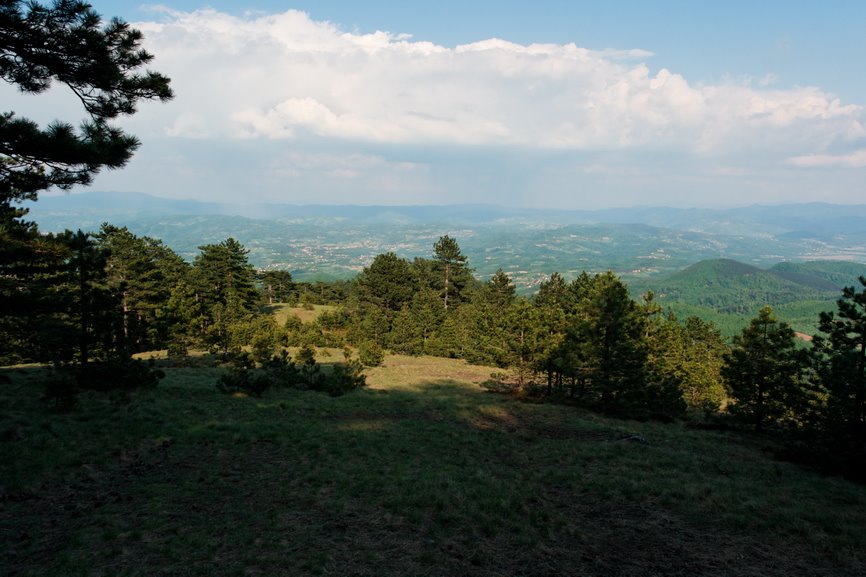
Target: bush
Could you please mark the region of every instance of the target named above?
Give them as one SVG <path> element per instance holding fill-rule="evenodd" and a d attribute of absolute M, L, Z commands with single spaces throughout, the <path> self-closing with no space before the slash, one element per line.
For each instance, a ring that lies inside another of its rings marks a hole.
<path fill-rule="evenodd" d="M 362 372 L 364 367 L 359 360 L 351 358 L 351 354 L 348 349 L 344 351 L 345 362 L 341 364 L 335 364 L 332 372 L 322 383 L 322 390 L 333 396 L 339 396 L 360 388 L 366 385 L 366 379 Z"/>
<path fill-rule="evenodd" d="M 186 341 L 183 339 L 174 339 L 167 344 L 167 354 L 169 358 L 174 360 L 187 358 L 188 354 L 188 347 Z"/>
<path fill-rule="evenodd" d="M 263 364 L 262 368 L 269 376 L 273 386 L 278 387 L 282 386 L 289 387 L 295 387 L 299 381 L 299 372 L 294 363 L 289 359 L 287 351 L 283 350 L 280 355 L 274 356 Z"/>
<path fill-rule="evenodd" d="M 75 365 L 72 370 L 76 378 L 78 387 L 83 390 L 103 391 L 120 390 L 128 391 L 138 389 L 155 387 L 165 374 L 162 370 L 154 368 L 154 360 L 146 361 L 128 358 L 116 358 L 107 360 L 90 363 L 83 367 Z"/>
<path fill-rule="evenodd" d="M 236 367 L 220 377 L 217 383 L 217 387 L 220 391 L 231 394 L 238 393 L 250 394 L 256 397 L 261 397 L 264 392 L 271 387 L 272 381 L 269 375 L 263 372 L 254 370 L 244 367 Z"/>
<path fill-rule="evenodd" d="M 46 390 L 43 399 L 51 405 L 51 409 L 56 412 L 68 412 L 76 405 L 78 388 L 75 376 L 67 367 L 59 366 L 57 367 L 52 367 L 51 373 L 46 383 Z"/>
<path fill-rule="evenodd" d="M 322 376 L 320 373 L 321 367 L 315 358 L 315 349 L 307 343 L 298 350 L 295 357 L 295 361 L 299 366 L 299 383 L 307 388 L 316 389 L 321 382 Z"/>
<path fill-rule="evenodd" d="M 362 364 L 367 367 L 374 367 L 379 366 L 383 363 L 385 354 L 383 349 L 378 343 L 370 342 L 364 342 L 359 347 L 359 359 Z"/>
<path fill-rule="evenodd" d="M 249 394 L 258 398 L 270 388 L 283 386 L 296 387 L 301 382 L 299 373 L 293 362 L 289 358 L 286 352 L 282 351 L 280 355 L 273 356 L 262 364 L 261 368 L 256 368 L 252 356 L 248 353 L 233 354 L 230 361 L 233 365 L 228 372 L 220 377 L 217 383 L 217 387 L 220 391 L 231 394 L 236 393 Z"/>
<path fill-rule="evenodd" d="M 51 404 L 54 411 L 65 411 L 70 409 L 77 403 L 77 394 L 82 391 L 108 392 L 113 391 L 128 391 L 156 387 L 160 379 L 164 378 L 165 374 L 162 370 L 154 368 L 154 360 L 145 361 L 128 358 L 116 358 L 107 360 L 92 362 L 83 367 L 76 364 L 58 364 L 52 367 L 51 375 L 47 381 L 44 399 Z"/>
<path fill-rule="evenodd" d="M 363 365 L 357 360 L 350 359 L 350 355 L 346 353 L 346 362 L 335 365 L 330 373 L 321 372 L 321 366 L 315 359 L 315 350 L 308 345 L 301 348 L 293 362 L 285 351 L 262 364 L 261 368 L 256 369 L 249 354 L 233 355 L 233 365 L 226 374 L 221 375 L 217 383 L 217 389 L 227 394 L 241 393 L 260 397 L 271 387 L 290 387 L 322 391 L 334 396 L 342 395 L 365 385 L 365 377 L 362 373 Z"/>

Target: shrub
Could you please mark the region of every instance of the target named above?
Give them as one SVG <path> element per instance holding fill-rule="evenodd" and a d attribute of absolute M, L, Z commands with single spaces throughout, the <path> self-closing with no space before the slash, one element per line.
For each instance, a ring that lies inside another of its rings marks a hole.
<path fill-rule="evenodd" d="M 186 340 L 182 338 L 176 338 L 169 342 L 167 346 L 167 354 L 170 359 L 185 359 L 188 355 L 188 348 Z"/>
<path fill-rule="evenodd" d="M 144 388 L 151 388 L 157 386 L 159 380 L 165 377 L 165 373 L 161 370 L 154 367 L 154 360 L 146 361 L 122 357 L 90 363 L 82 367 L 77 365 L 72 368 L 79 388 L 83 390 L 103 391 L 120 390 L 127 391 Z"/>
<path fill-rule="evenodd" d="M 84 366 L 60 363 L 52 367 L 51 375 L 46 382 L 46 390 L 43 398 L 52 405 L 52 410 L 63 411 L 71 409 L 77 403 L 77 394 L 84 390 L 101 392 L 118 391 L 128 391 L 155 387 L 165 374 L 162 370 L 154 368 L 154 360 L 146 361 L 120 357 L 106 360 L 91 362 Z"/>
<path fill-rule="evenodd" d="M 320 373 L 321 367 L 315 358 L 315 350 L 309 344 L 305 344 L 296 352 L 295 360 L 299 366 L 299 383 L 310 389 L 317 389 L 322 377 Z"/>
<path fill-rule="evenodd" d="M 72 409 L 77 402 L 77 395 L 78 389 L 75 375 L 66 367 L 58 366 L 52 368 L 50 375 L 46 383 L 46 389 L 43 399 L 51 405 L 51 409 L 56 412 L 66 412 Z"/>
<path fill-rule="evenodd" d="M 287 352 L 284 349 L 280 354 L 263 363 L 262 368 L 269 376 L 273 386 L 278 387 L 283 386 L 292 387 L 296 386 L 299 381 L 299 372 L 293 361 L 289 357 Z"/>
<path fill-rule="evenodd" d="M 322 382 L 321 388 L 326 392 L 332 396 L 339 396 L 360 388 L 366 385 L 366 378 L 363 374 L 363 365 L 358 359 L 352 359 L 350 351 L 347 348 L 344 352 L 344 363 L 334 365 L 332 373 Z"/>
<path fill-rule="evenodd" d="M 383 363 L 385 354 L 383 349 L 378 343 L 372 342 L 364 342 L 359 347 L 359 359 L 362 364 L 367 367 L 374 367 L 379 366 Z"/>

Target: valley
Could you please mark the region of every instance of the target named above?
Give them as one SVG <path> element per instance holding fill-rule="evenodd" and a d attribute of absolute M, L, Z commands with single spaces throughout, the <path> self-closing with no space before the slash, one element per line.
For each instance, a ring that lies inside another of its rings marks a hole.
<path fill-rule="evenodd" d="M 715 322 L 727 336 L 735 334 L 762 305 L 769 304 L 801 333 L 812 334 L 819 311 L 832 309 L 842 286 L 853 284 L 866 270 L 866 205 L 844 206 L 818 203 L 772 207 L 756 206 L 729 210 L 654 208 L 613 209 L 597 211 L 560 211 L 483 206 L 344 206 L 228 205 L 164 199 L 143 194 L 93 193 L 45 197 L 30 206 L 30 216 L 45 232 L 67 229 L 97 230 L 103 221 L 127 227 L 135 234 L 159 238 L 189 262 L 203 245 L 234 237 L 249 251 L 249 262 L 261 270 L 289 270 L 296 281 L 331 281 L 352 279 L 379 254 L 391 251 L 404 258 L 429 257 L 435 240 L 445 233 L 458 240 L 476 277 L 485 281 L 500 268 L 510 276 L 520 294 L 530 295 L 555 271 L 569 281 L 583 271 L 595 273 L 611 270 L 626 281 L 635 297 L 653 290 L 659 303 L 683 318 L 694 314 Z"/>

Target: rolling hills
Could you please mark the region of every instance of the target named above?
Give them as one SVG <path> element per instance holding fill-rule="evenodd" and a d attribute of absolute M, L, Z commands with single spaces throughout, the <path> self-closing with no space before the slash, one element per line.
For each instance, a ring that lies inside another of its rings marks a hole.
<path fill-rule="evenodd" d="M 631 288 L 635 295 L 651 290 L 659 304 L 672 310 L 680 316 L 694 315 L 713 320 L 727 335 L 736 332 L 764 305 L 772 306 L 779 317 L 792 325 L 796 330 L 808 334 L 815 333 L 819 312 L 834 309 L 842 287 L 856 284 L 858 277 L 866 274 L 866 265 L 850 262 L 826 261 L 796 262 L 783 262 L 766 269 L 728 259 L 714 259 L 699 262 L 662 280 L 656 279 L 632 283 Z"/>
<path fill-rule="evenodd" d="M 746 207 L 726 210 L 643 207 L 590 211 L 565 211 L 473 205 L 445 206 L 302 206 L 283 204 L 227 204 L 165 199 L 143 194 L 90 192 L 60 196 L 47 196 L 29 205 L 31 216 L 45 232 L 69 228 L 96 231 L 102 222 L 128 227 L 133 233 L 159 238 L 183 257 L 192 261 L 200 246 L 233 237 L 248 249 L 250 262 L 258 268 L 288 269 L 298 281 L 350 279 L 379 254 L 392 251 L 404 258 L 430 257 L 435 240 L 445 233 L 457 239 L 476 276 L 485 281 L 501 267 L 511 277 L 522 294 L 530 294 L 554 271 L 569 279 L 584 271 L 593 273 L 611 270 L 628 282 L 635 297 L 651 289 L 660 303 L 682 316 L 695 315 L 714 320 L 728 336 L 735 333 L 764 305 L 772 305 L 781 317 L 803 333 L 814 333 L 818 312 L 832 309 L 842 286 L 853 284 L 866 268 L 866 205 L 844 206 L 818 203 Z"/>

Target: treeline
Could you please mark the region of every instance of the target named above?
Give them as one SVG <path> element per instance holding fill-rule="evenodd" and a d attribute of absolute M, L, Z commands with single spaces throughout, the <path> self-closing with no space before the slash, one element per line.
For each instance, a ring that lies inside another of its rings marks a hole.
<path fill-rule="evenodd" d="M 246 249 L 233 239 L 204 246 L 190 264 L 159 241 L 107 224 L 94 236 L 80 232 L 45 235 L 24 227 L 4 237 L 2 283 L 4 309 L 0 322 L 0 362 L 7 364 L 31 361 L 81 365 L 131 357 L 136 352 L 167 349 L 170 357 L 184 357 L 189 349 L 204 349 L 236 360 L 237 369 L 222 386 L 259 392 L 283 378 L 314 387 L 315 363 L 310 364 L 310 347 L 353 347 L 367 366 L 382 362 L 384 351 L 450 357 L 500 367 L 487 385 L 491 390 L 556 398 L 622 417 L 672 419 L 687 413 L 725 416 L 760 431 L 782 431 L 800 445 L 838 467 L 862 471 L 866 458 L 866 278 L 861 289 L 845 288 L 836 311 L 821 313 L 819 333 L 808 347 L 768 306 L 728 346 L 715 326 L 696 317 L 679 320 L 656 304 L 650 292 L 636 302 L 615 273 L 582 274 L 569 282 L 555 272 L 531 298 L 519 297 L 510 278 L 500 270 L 485 283 L 476 279 L 456 240 L 444 235 L 434 244 L 431 257 L 408 260 L 391 253 L 379 254 L 352 282 L 296 284 L 288 271 L 255 271 L 248 261 Z M 313 322 L 303 323 L 294 315 L 278 327 L 271 304 L 333 305 Z M 362 384 L 359 363 L 347 354 L 343 382 L 327 385 L 338 392 Z M 291 362 L 283 352 L 286 347 L 301 347 L 303 357 Z"/>

